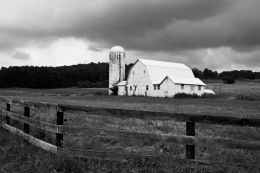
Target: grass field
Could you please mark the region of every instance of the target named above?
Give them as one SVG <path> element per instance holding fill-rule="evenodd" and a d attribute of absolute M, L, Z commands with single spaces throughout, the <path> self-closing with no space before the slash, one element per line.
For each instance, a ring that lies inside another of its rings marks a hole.
<path fill-rule="evenodd" d="M 188 113 L 260 118 L 260 100 L 241 99 L 237 96 L 243 95 L 251 97 L 251 95 L 260 96 L 260 84 L 257 80 L 256 82 L 240 81 L 233 85 L 229 85 L 223 84 L 221 89 L 222 94 L 214 98 L 184 98 L 180 99 L 164 98 L 128 97 L 106 96 L 107 89 L 79 89 L 75 88 L 63 89 L 40 90 L 24 89 L 4 89 L 0 90 L 0 96 L 41 101 L 79 105 L 84 105 L 100 107 L 112 107 L 130 109 Z M 0 172 L 189 172 L 188 165 L 178 162 L 178 159 L 174 160 L 144 160 L 136 158 L 126 164 L 85 160 L 80 160 L 67 157 L 57 157 L 42 151 L 30 145 L 25 143 L 17 137 L 9 134 L 1 129 L 0 134 Z M 185 146 L 168 143 L 164 143 L 159 140 L 150 138 L 142 139 L 131 136 L 120 136 L 91 131 L 80 136 L 71 135 L 65 136 L 65 146 L 84 149 L 105 150 L 114 150 L 122 152 L 128 151 L 146 153 L 158 153 L 163 151 L 163 155 L 172 155 L 181 158 L 185 158 Z M 179 135 L 185 134 L 185 124 L 172 121 L 147 121 L 136 119 L 124 119 L 105 117 L 89 114 L 82 112 L 65 112 L 66 125 L 82 125 L 91 126 L 99 128 L 120 129 L 155 133 Z M 236 162 L 248 164 L 260 164 L 260 152 L 255 152 L 244 150 L 234 150 L 221 148 L 213 146 L 198 146 L 196 150 L 196 158 L 203 160 L 208 160 L 230 162 Z M 255 128 L 196 124 L 196 136 L 221 137 L 256 141 L 260 141 L 260 129 Z M 38 119 L 49 122 L 55 123 L 55 108 L 40 108 L 42 109 L 32 110 L 32 118 Z M 211 172 L 257 172 L 255 167 L 244 168 L 238 167 L 231 167 L 219 164 L 210 168 Z M 49 142 L 53 142 L 53 136 L 36 129 L 32 129 L 32 134 Z M 22 107 L 18 106 L 13 106 L 12 110 L 22 113 Z M 19 127 L 21 125 L 16 122 L 11 122 Z M 204 170 L 200 168 L 201 172 L 209 172 L 209 170 Z M 1 107 L 4 107 L 4 103 L 1 103 Z"/>

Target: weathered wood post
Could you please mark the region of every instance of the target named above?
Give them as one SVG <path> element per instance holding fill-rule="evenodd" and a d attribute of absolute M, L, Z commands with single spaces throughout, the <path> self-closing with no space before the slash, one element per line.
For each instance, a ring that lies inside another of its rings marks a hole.
<path fill-rule="evenodd" d="M 6 124 L 9 125 L 10 125 L 10 119 L 7 115 L 6 117 Z M 6 106 L 6 111 L 10 111 L 10 103 L 7 103 Z"/>
<path fill-rule="evenodd" d="M 186 135 L 189 136 L 195 136 L 195 122 L 186 122 Z M 186 145 L 186 158 L 189 159 L 195 159 L 195 145 Z"/>
<path fill-rule="evenodd" d="M 59 133 L 56 133 L 56 146 L 61 147 L 62 147 L 63 141 L 63 134 Z M 64 117 L 64 113 L 59 111 L 57 113 L 57 120 L 56 124 L 59 125 L 63 125 Z"/>
<path fill-rule="evenodd" d="M 26 106 L 25 108 L 24 106 L 24 115 L 25 117 L 30 118 L 30 107 Z M 27 134 L 29 134 L 30 128 L 29 124 L 25 123 L 24 124 L 24 132 Z"/>

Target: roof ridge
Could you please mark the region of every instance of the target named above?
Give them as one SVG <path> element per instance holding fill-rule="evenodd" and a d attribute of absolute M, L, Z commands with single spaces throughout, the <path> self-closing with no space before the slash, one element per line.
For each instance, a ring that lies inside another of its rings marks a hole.
<path fill-rule="evenodd" d="M 165 63 L 179 64 L 186 65 L 184 63 L 174 62 L 165 61 L 157 60 L 149 59 L 139 58 L 139 60 L 144 60 L 151 61 L 155 61 Z"/>
<path fill-rule="evenodd" d="M 168 68 L 172 68 L 185 70 L 189 70 L 191 69 L 185 68 L 173 67 L 169 67 Z M 162 67 L 160 66 L 152 65 L 148 65 L 148 66 L 157 67 Z M 168 67 L 166 67 L 164 67 L 166 68 Z M 187 67 L 187 66 L 186 65 L 186 67 Z"/>
<path fill-rule="evenodd" d="M 183 69 L 189 69 L 189 67 L 182 63 L 169 62 L 165 61 L 152 60 L 148 59 L 141 59 L 141 58 L 137 60 L 141 61 L 144 64 L 148 66 L 159 67 L 166 67 L 170 68 Z M 154 64 L 152 63 L 156 63 L 157 62 L 160 64 Z"/>

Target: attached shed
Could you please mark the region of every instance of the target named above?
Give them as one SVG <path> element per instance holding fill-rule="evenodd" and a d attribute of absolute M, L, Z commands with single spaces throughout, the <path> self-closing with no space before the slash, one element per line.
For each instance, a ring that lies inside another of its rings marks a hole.
<path fill-rule="evenodd" d="M 118 88 L 118 95 L 122 96 L 127 95 L 126 92 L 126 81 L 122 81 L 117 84 Z"/>

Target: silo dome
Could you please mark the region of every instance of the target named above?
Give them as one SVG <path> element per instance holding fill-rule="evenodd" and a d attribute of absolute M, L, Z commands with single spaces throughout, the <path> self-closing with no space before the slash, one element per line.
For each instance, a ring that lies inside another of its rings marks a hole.
<path fill-rule="evenodd" d="M 111 52 L 125 52 L 125 49 L 123 47 L 119 46 L 115 46 L 111 48 L 110 51 Z"/>

